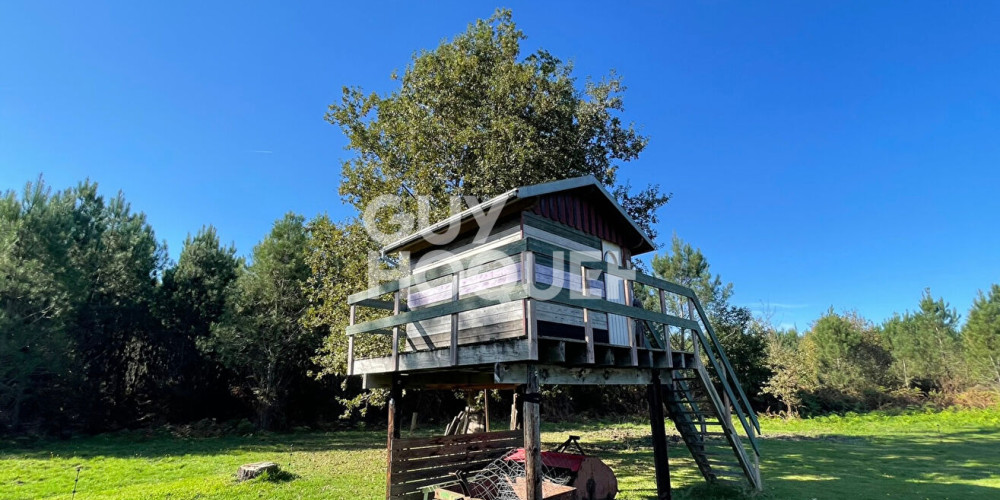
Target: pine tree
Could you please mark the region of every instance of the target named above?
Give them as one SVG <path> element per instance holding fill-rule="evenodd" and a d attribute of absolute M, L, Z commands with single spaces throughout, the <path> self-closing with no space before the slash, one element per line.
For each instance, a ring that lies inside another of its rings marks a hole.
<path fill-rule="evenodd" d="M 987 294 L 980 291 L 969 312 L 968 319 L 962 331 L 962 336 L 965 358 L 974 375 L 979 381 L 994 383 L 1000 387 L 1000 285 L 993 284 Z"/>

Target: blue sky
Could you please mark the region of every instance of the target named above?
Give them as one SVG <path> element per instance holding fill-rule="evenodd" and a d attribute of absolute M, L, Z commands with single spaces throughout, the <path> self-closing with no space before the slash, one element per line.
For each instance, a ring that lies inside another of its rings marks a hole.
<path fill-rule="evenodd" d="M 18 188 L 41 173 L 52 186 L 64 187 L 90 176 L 109 194 L 122 189 L 135 208 L 144 212 L 175 258 L 186 234 L 212 223 L 245 254 L 283 212 L 347 214 L 336 193 L 340 161 L 349 156 L 341 132 L 322 118 L 345 84 L 382 92 L 391 89 L 390 72 L 405 67 L 414 51 L 435 46 L 501 5 L 512 7 L 516 23 L 528 36 L 525 53 L 541 47 L 575 63 L 576 75 L 600 77 L 613 68 L 626 78 L 626 116 L 652 138 L 644 155 L 621 170 L 636 186 L 655 181 L 675 196 L 661 214 L 661 240 L 674 232 L 704 250 L 716 272 L 735 284 L 734 303 L 771 310 L 774 321 L 804 328 L 828 308 L 856 310 L 875 321 L 914 306 L 925 286 L 965 313 L 976 291 L 1000 280 L 1000 28 L 1000 4 L 988 2 L 796 2 L 774 3 L 721 2 L 627 3 L 610 8 L 602 3 L 455 2 L 385 3 L 169 2 L 155 7 L 139 3 L 4 2 L 0 7 L 0 189 Z"/>

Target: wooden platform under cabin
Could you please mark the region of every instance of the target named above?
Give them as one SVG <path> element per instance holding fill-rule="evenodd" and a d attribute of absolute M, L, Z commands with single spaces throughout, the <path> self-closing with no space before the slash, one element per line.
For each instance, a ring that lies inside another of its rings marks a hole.
<path fill-rule="evenodd" d="M 501 449 L 520 439 L 524 442 L 527 498 L 541 500 L 540 415 L 540 385 L 646 385 L 653 436 L 658 495 L 670 490 L 664 421 L 675 425 L 701 474 L 711 483 L 727 477 L 744 478 L 753 488 L 761 488 L 758 444 L 759 422 L 694 290 L 638 271 L 632 265 L 633 256 L 652 251 L 656 246 L 597 180 L 589 177 L 516 188 L 383 247 L 383 255 L 400 252 L 400 262 L 409 263 L 399 276 L 349 296 L 347 373 L 362 377 L 366 388 L 390 388 L 391 402 L 402 396 L 402 388 L 453 389 L 517 389 L 523 409 L 523 436 L 500 434 L 475 439 L 497 439 Z M 460 438 L 436 438 L 430 442 L 400 440 L 390 411 L 390 467 L 387 498 L 411 498 L 470 460 L 484 463 L 495 458 L 494 448 Z M 457 226 L 454 237 L 438 244 L 441 235 Z"/>

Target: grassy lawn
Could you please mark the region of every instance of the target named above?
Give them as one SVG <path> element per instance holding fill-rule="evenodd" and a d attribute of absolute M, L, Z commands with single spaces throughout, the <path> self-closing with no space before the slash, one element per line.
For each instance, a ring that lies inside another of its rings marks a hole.
<path fill-rule="evenodd" d="M 71 499 L 77 467 L 82 467 L 75 499 L 251 499 L 366 499 L 384 496 L 384 432 L 320 432 L 195 439 L 182 439 L 134 432 L 20 446 L 0 442 L 0 499 Z M 871 415 L 788 421 L 773 419 L 763 420 L 762 469 L 766 490 L 759 498 L 788 499 L 953 499 L 1000 498 L 1000 409 L 897 416 Z M 655 492 L 649 434 L 643 423 L 602 423 L 544 427 L 543 440 L 554 447 L 571 431 L 616 471 L 622 491 L 620 499 L 651 499 Z M 675 498 L 728 498 L 743 496 L 737 491 L 706 487 L 682 446 L 671 446 Z M 293 476 L 280 481 L 255 480 L 236 485 L 232 478 L 239 464 L 265 460 L 276 461 Z"/>

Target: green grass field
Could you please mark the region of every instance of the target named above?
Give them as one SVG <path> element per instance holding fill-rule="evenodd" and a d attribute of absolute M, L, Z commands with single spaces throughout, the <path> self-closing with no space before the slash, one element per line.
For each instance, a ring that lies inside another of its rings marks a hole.
<path fill-rule="evenodd" d="M 17 446 L 0 441 L 0 499 L 71 499 L 77 467 L 81 467 L 75 499 L 320 499 L 368 499 L 383 496 L 385 477 L 384 432 L 312 432 L 198 439 L 183 439 L 134 432 Z M 1000 410 L 969 410 L 889 416 L 879 414 L 786 421 L 768 418 L 761 422 L 764 430 L 762 468 L 766 491 L 753 497 L 771 499 L 951 499 L 1000 498 Z M 543 441 L 554 446 L 568 433 L 581 434 L 583 443 L 615 469 L 622 490 L 619 499 L 651 499 L 655 493 L 649 432 L 643 424 L 602 422 L 544 428 Z M 672 446 L 672 472 L 676 498 L 729 498 L 745 496 L 737 491 L 705 487 L 684 447 Z M 276 461 L 293 476 L 277 481 L 255 480 L 237 485 L 232 478 L 239 464 L 265 460 Z"/>

